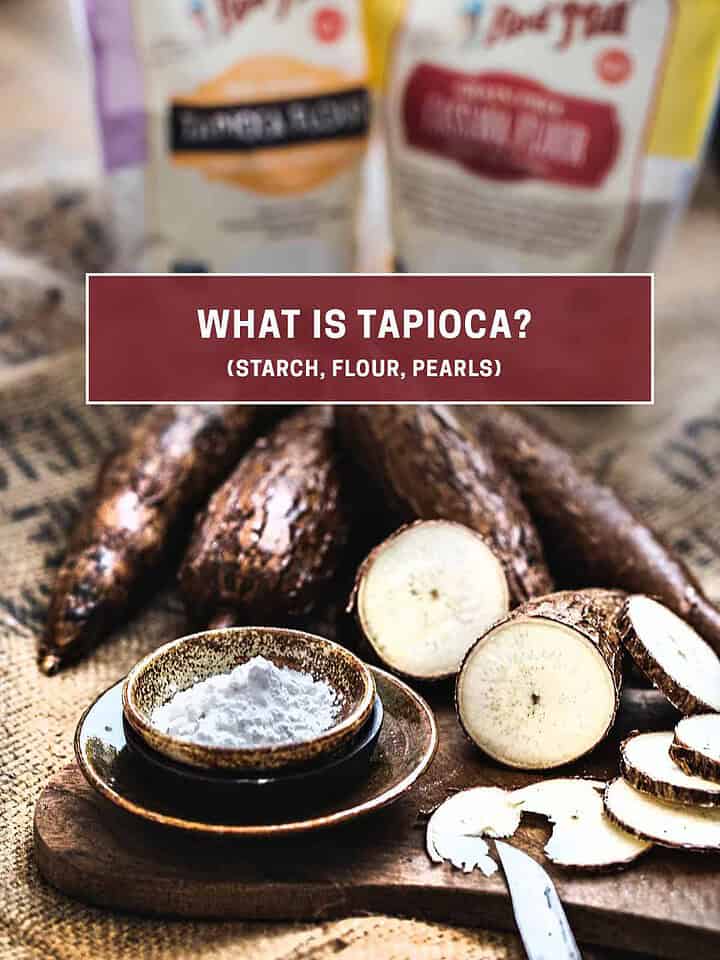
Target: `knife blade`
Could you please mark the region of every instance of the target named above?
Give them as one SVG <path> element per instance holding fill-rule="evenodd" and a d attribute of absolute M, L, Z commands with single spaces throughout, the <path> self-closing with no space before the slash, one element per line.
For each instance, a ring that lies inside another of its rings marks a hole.
<path fill-rule="evenodd" d="M 555 887 L 547 872 L 528 855 L 507 843 L 494 841 L 502 866 L 510 893 L 517 926 L 529 960 L 583 960 Z"/>

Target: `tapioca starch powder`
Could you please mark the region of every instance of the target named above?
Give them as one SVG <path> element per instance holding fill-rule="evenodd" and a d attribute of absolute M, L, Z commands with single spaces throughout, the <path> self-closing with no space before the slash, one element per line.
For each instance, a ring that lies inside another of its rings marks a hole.
<path fill-rule="evenodd" d="M 209 746 L 242 749 L 300 742 L 317 736 L 332 726 L 338 715 L 340 707 L 336 691 L 324 680 L 316 680 L 308 673 L 278 666 L 258 655 L 230 672 L 210 677 L 177 694 L 167 703 L 156 709 L 152 716 L 153 723 L 161 730 L 180 739 Z"/>

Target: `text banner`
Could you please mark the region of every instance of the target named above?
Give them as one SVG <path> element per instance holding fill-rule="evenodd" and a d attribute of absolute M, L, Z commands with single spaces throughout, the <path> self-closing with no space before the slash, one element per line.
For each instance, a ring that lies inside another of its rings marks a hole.
<path fill-rule="evenodd" d="M 87 283 L 88 402 L 359 402 L 647 403 L 652 401 L 652 277 L 647 275 L 501 276 L 329 275 L 325 276 L 129 275 L 90 275 Z"/>

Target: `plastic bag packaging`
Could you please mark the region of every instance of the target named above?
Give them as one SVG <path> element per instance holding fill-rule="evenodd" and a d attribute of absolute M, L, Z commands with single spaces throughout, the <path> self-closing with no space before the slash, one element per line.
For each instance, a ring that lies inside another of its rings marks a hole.
<path fill-rule="evenodd" d="M 382 87 L 390 169 L 393 231 L 399 269 L 415 272 L 449 271 L 588 272 L 647 271 L 674 218 L 685 208 L 695 178 L 713 107 L 720 65 L 720 0 L 554 0 L 450 0 L 367 0 L 373 70 Z"/>
<path fill-rule="evenodd" d="M 360 0 L 85 0 L 99 130 L 120 245 L 117 269 L 159 272 L 341 272 L 354 267 L 355 226 L 369 122 L 366 57 Z"/>

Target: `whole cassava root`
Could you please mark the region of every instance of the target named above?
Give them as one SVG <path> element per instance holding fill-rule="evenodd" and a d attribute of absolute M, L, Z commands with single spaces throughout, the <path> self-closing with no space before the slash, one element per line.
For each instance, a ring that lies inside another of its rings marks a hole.
<path fill-rule="evenodd" d="M 67 557 L 60 569 L 51 596 L 47 626 L 39 644 L 38 663 L 43 672 L 51 675 L 67 664 L 77 660 L 99 643 L 148 589 L 144 581 L 172 551 L 191 522 L 192 513 L 235 464 L 256 434 L 258 417 L 256 407 L 184 406 L 152 409 L 131 432 L 125 447 L 108 459 L 100 471 L 92 501 L 73 532 Z"/>
<path fill-rule="evenodd" d="M 205 512 L 197 517 L 196 528 L 179 574 L 185 606 L 194 621 L 217 625 L 251 619 L 261 620 L 303 616 L 320 600 L 336 572 L 346 538 L 347 526 L 342 503 L 332 410 L 324 407 L 306 409 L 280 423 L 271 434 L 258 440 L 219 490 L 212 497 Z"/>
<path fill-rule="evenodd" d="M 553 587 L 545 563 L 540 539 L 511 477 L 488 450 L 469 435 L 447 407 L 431 406 L 402 406 L 342 407 L 337 414 L 343 439 L 357 466 L 366 473 L 381 495 L 396 523 L 438 519 L 453 521 L 469 527 L 483 536 L 504 567 L 513 601 L 517 603 L 548 592 Z"/>
<path fill-rule="evenodd" d="M 704 594 L 700 585 L 685 565 L 651 528 L 642 522 L 611 488 L 600 483 L 577 463 L 573 456 L 522 417 L 508 410 L 495 407 L 474 407 L 462 415 L 480 441 L 486 444 L 513 476 L 542 536 L 551 569 L 563 586 L 607 586 L 654 596 L 694 627 L 720 655 L 720 611 Z"/>
<path fill-rule="evenodd" d="M 622 679 L 622 650 L 616 622 L 626 596 L 621 592 L 593 589 L 584 591 L 564 591 L 529 601 L 489 628 L 469 650 L 458 674 L 456 689 L 456 707 L 460 722 L 467 735 L 487 754 L 507 766 L 524 769 L 550 769 L 572 761 L 591 751 L 609 733 L 618 709 Z"/>

